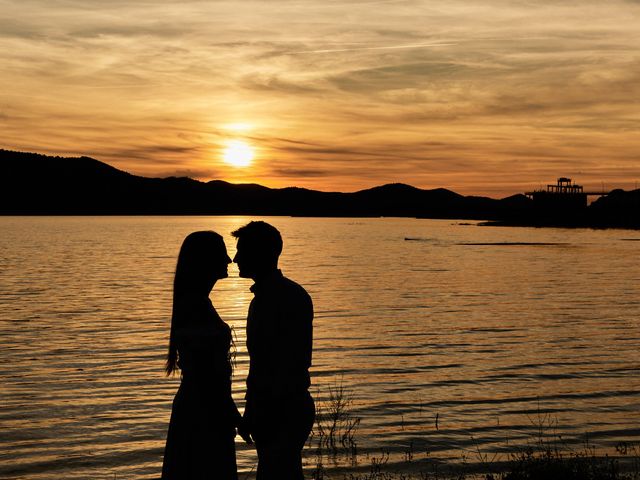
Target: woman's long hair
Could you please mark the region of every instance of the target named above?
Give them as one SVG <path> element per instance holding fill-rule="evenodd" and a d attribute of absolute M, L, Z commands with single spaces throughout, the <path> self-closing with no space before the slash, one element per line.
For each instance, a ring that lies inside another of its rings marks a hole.
<path fill-rule="evenodd" d="M 174 373 L 177 369 L 178 353 L 175 337 L 175 331 L 179 327 L 189 300 L 201 294 L 206 295 L 211 286 L 211 277 L 212 261 L 217 255 L 226 254 L 223 237 L 212 231 L 199 231 L 189 234 L 183 241 L 178 257 L 173 286 L 173 301 L 169 345 L 165 369 L 168 376 Z"/>

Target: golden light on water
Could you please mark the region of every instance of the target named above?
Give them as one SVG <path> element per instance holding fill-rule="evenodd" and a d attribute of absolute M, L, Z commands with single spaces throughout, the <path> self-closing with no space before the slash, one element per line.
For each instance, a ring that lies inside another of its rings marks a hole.
<path fill-rule="evenodd" d="M 244 141 L 236 140 L 229 140 L 223 152 L 223 160 L 227 164 L 237 168 L 242 168 L 250 166 L 255 156 L 254 148 Z"/>

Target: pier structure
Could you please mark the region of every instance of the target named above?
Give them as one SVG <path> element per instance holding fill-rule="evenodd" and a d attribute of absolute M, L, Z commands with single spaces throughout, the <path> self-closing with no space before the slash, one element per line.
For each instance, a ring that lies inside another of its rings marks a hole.
<path fill-rule="evenodd" d="M 596 192 L 584 191 L 584 187 L 573 182 L 571 178 L 564 177 L 557 178 L 557 183 L 547 185 L 546 189 L 536 190 L 529 192 L 525 192 L 525 195 L 532 199 L 536 208 L 547 209 L 559 209 L 564 211 L 569 210 L 582 209 L 587 207 L 587 196 L 603 196 L 608 194 L 604 191 L 600 192 Z"/>

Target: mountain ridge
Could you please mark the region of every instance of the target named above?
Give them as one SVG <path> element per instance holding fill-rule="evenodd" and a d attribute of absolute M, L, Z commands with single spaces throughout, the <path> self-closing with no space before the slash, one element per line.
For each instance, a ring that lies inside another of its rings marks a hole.
<path fill-rule="evenodd" d="M 243 213 L 258 214 L 325 216 L 413 216 L 430 212 L 446 217 L 450 216 L 448 200 L 464 201 L 464 196 L 443 188 L 427 190 L 401 183 L 390 183 L 349 193 L 320 191 L 296 186 L 273 188 L 253 183 L 235 184 L 219 179 L 204 182 L 186 177 L 151 178 L 132 174 L 90 157 L 65 157 L 7 150 L 0 150 L 1 165 L 5 173 L 4 177 L 1 214 L 165 214 L 169 213 L 238 214 Z M 46 202 L 38 201 L 35 197 L 46 198 Z M 425 201 L 432 204 L 425 209 Z M 488 202 L 500 202 L 488 198 Z M 461 204 L 454 209 L 460 211 Z"/>
<path fill-rule="evenodd" d="M 272 188 L 253 183 L 235 184 L 218 179 L 205 182 L 182 176 L 159 178 L 145 177 L 132 174 L 90 157 L 62 157 L 0 149 L 0 167 L 3 173 L 0 183 L 0 215 L 265 215 L 343 217 L 406 217 L 486 220 L 495 225 L 562 226 L 582 226 L 640 228 L 640 190 L 629 191 L 615 190 L 569 218 L 560 218 L 551 211 L 537 211 L 531 199 L 523 194 L 516 194 L 500 199 L 478 196 L 465 196 L 442 187 L 428 190 L 402 183 L 390 183 L 349 193 L 320 191 L 299 187 Z"/>

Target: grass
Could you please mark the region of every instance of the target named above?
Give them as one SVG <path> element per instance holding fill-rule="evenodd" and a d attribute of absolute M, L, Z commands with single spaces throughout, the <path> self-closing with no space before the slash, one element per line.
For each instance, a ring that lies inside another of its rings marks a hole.
<path fill-rule="evenodd" d="M 316 424 L 310 437 L 306 455 L 313 457 L 314 468 L 311 473 L 312 480 L 529 480 L 640 480 L 640 446 L 632 443 L 620 443 L 616 448 L 616 456 L 602 455 L 586 436 L 581 448 L 572 447 L 557 434 L 557 420 L 537 412 L 537 416 L 529 419 L 537 431 L 526 444 L 515 448 L 509 445 L 510 453 L 488 455 L 476 447 L 475 461 L 470 462 L 470 456 L 464 455 L 456 465 L 448 464 L 429 458 L 429 452 L 419 454 L 413 450 L 413 442 L 405 449 L 401 462 L 390 462 L 390 453 L 384 450 L 377 456 L 367 456 L 363 459 L 357 450 L 357 432 L 361 419 L 352 413 L 353 397 L 341 381 L 329 387 L 326 401 L 317 402 Z M 327 471 L 326 464 L 331 462 L 335 468 L 331 474 Z"/>
<path fill-rule="evenodd" d="M 325 461 L 332 461 L 334 464 L 345 460 L 353 466 L 357 464 L 358 458 L 357 442 L 355 438 L 361 419 L 352 414 L 351 409 L 353 401 L 351 396 L 345 388 L 342 379 L 340 382 L 328 387 L 328 397 L 326 402 L 316 402 L 316 416 L 315 425 L 309 439 L 309 443 L 315 455 L 315 468 L 312 473 L 313 480 L 322 480 L 326 478 Z"/>

